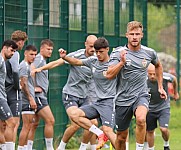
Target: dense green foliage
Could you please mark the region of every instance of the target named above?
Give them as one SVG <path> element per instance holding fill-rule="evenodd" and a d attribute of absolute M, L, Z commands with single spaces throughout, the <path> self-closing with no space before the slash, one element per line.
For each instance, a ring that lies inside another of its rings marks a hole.
<path fill-rule="evenodd" d="M 160 36 L 159 35 L 160 31 L 165 28 L 168 27 L 174 23 L 175 23 L 175 16 L 176 16 L 174 7 L 170 5 L 166 7 L 162 5 L 161 7 L 157 7 L 152 4 L 149 3 L 148 6 L 148 22 L 147 26 L 148 32 L 148 46 L 151 47 L 157 51 L 162 51 L 162 46 L 164 46 L 159 43 L 159 38 L 165 38 Z"/>

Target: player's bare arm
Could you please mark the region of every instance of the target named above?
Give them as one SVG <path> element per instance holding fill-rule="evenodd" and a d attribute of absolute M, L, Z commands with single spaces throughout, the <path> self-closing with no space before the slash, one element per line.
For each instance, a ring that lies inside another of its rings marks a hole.
<path fill-rule="evenodd" d="M 68 62 L 69 64 L 77 66 L 82 66 L 83 65 L 82 60 L 71 57 L 69 57 L 66 55 L 66 51 L 63 49 L 59 49 L 60 57 L 64 60 Z"/>
<path fill-rule="evenodd" d="M 177 100 L 179 99 L 178 86 L 177 78 L 174 76 L 172 77 L 174 77 L 173 81 L 172 85 L 173 83 L 174 93 L 174 99 Z"/>
<path fill-rule="evenodd" d="M 167 99 L 167 95 L 164 89 L 163 88 L 163 71 L 162 64 L 160 62 L 159 60 L 157 64 L 155 64 L 155 70 L 157 78 L 158 86 L 158 90 L 160 94 L 160 97 L 166 99 Z"/>
<path fill-rule="evenodd" d="M 60 66 L 64 64 L 64 60 L 61 58 L 58 59 L 54 61 L 50 62 L 47 64 L 41 67 L 34 69 L 31 71 L 31 75 L 35 74 L 37 72 L 41 72 L 43 70 L 47 70 L 52 69 L 58 66 Z"/>
<path fill-rule="evenodd" d="M 31 96 L 28 85 L 28 78 L 26 77 L 22 77 L 20 78 L 21 82 L 20 80 L 21 88 L 24 92 L 28 99 L 30 103 L 30 105 L 32 109 L 36 109 L 37 107 L 36 103 L 33 97 Z"/>
<path fill-rule="evenodd" d="M 116 77 L 119 72 L 126 62 L 126 56 L 127 52 L 124 50 L 123 49 L 120 53 L 120 56 L 121 60 L 118 64 L 110 66 L 109 66 L 106 74 L 106 78 L 108 79 L 112 79 Z"/>

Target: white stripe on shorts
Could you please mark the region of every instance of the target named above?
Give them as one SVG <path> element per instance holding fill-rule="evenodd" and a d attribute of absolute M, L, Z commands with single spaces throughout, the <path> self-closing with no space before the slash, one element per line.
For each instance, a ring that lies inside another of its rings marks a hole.
<path fill-rule="evenodd" d="M 37 98 L 40 105 L 42 106 L 42 104 L 39 97 Z"/>
<path fill-rule="evenodd" d="M 22 111 L 22 114 L 35 114 L 35 112 L 33 111 Z"/>
<path fill-rule="evenodd" d="M 17 100 L 19 100 L 18 89 L 17 91 Z"/>

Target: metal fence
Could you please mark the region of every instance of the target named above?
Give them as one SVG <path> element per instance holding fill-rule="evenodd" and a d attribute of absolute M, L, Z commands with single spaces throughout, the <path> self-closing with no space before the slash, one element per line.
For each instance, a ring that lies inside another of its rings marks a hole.
<path fill-rule="evenodd" d="M 126 25 L 130 20 L 138 20 L 142 22 L 144 26 L 144 38 L 142 41 L 143 44 L 152 46 L 151 43 L 147 42 L 147 33 L 149 33 L 149 25 L 147 20 L 153 14 L 147 15 L 148 9 L 147 10 L 148 4 L 147 0 L 0 0 L 0 44 L 6 39 L 10 38 L 11 33 L 15 30 L 19 29 L 27 32 L 29 38 L 26 44 L 33 44 L 39 48 L 42 39 L 49 38 L 55 43 L 53 54 L 49 61 L 59 58 L 58 48 L 62 47 L 68 51 L 68 53 L 84 47 L 84 42 L 87 35 L 94 34 L 99 37 L 103 36 L 108 39 L 111 49 L 120 45 L 124 45 L 127 41 L 125 37 Z M 49 71 L 49 81 L 50 79 L 49 93 L 48 97 L 50 106 L 55 117 L 55 138 L 64 133 L 68 119 L 61 101 L 61 92 L 63 87 L 66 82 L 68 74 L 68 66 L 65 65 Z M 37 130 L 35 141 L 35 148 L 40 150 L 43 149 L 43 138 L 43 123 L 42 121 Z M 159 40 L 159 43 L 163 42 L 168 43 L 170 40 L 163 41 Z M 21 59 L 23 59 L 23 52 L 21 52 Z M 155 22 L 154 21 L 155 26 L 160 25 Z M 176 3 L 173 3 L 173 7 L 175 8 Z M 169 14 L 174 18 L 174 14 Z"/>

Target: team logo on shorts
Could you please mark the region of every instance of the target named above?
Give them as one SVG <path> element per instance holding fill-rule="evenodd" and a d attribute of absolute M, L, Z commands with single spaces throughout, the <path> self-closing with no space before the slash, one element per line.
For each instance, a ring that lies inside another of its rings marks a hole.
<path fill-rule="evenodd" d="M 9 116 L 12 114 L 9 112 L 6 114 Z"/>
<path fill-rule="evenodd" d="M 165 127 L 168 127 L 168 124 L 165 124 Z"/>
<path fill-rule="evenodd" d="M 143 67 L 146 67 L 147 65 L 147 60 L 144 58 L 142 62 Z"/>
<path fill-rule="evenodd" d="M 105 120 L 105 124 L 110 124 L 110 122 L 106 121 Z"/>

